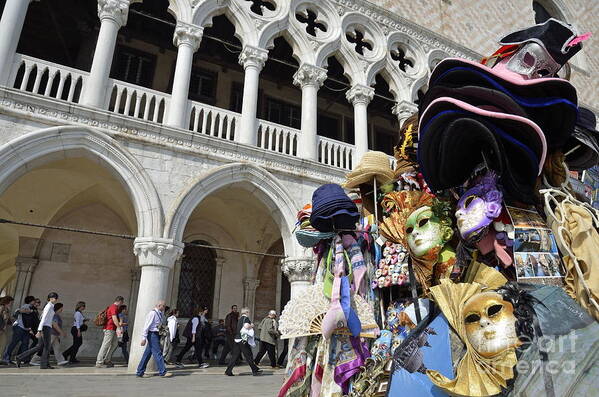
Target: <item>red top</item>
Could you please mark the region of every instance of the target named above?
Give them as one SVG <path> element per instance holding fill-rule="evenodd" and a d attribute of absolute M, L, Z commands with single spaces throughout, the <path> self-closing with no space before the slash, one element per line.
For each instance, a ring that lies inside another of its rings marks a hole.
<path fill-rule="evenodd" d="M 106 324 L 104 328 L 106 330 L 112 330 L 116 331 L 117 328 L 113 320 L 112 315 L 117 316 L 118 314 L 118 306 L 114 303 L 108 307 L 106 314 L 107 320 Z"/>

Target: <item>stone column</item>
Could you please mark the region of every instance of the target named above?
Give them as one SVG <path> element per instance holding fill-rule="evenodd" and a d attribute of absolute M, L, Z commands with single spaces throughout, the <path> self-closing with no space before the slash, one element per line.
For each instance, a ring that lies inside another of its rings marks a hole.
<path fill-rule="evenodd" d="M 302 92 L 301 125 L 301 138 L 298 155 L 302 158 L 311 160 L 318 161 L 317 138 L 317 94 L 319 89 L 327 77 L 327 73 L 325 69 L 309 64 L 302 64 L 294 76 L 293 83 L 301 88 Z"/>
<path fill-rule="evenodd" d="M 216 257 L 216 266 L 214 286 L 214 295 L 212 313 L 208 313 L 211 318 L 218 319 L 220 315 L 219 311 L 221 290 L 222 276 L 224 264 L 226 263 L 226 259 L 223 257 Z"/>
<path fill-rule="evenodd" d="M 252 278 L 244 278 L 243 282 L 244 292 L 243 306 L 249 308 L 251 312 L 251 316 L 255 316 L 256 313 L 254 312 L 255 306 L 255 294 L 256 290 L 260 283 L 260 280 Z M 257 320 L 255 317 L 254 319 L 256 322 Z"/>
<path fill-rule="evenodd" d="M 19 307 L 24 303 L 24 299 L 29 293 L 32 275 L 39 261 L 37 258 L 18 256 L 15 260 L 15 264 L 16 268 L 14 297 L 15 301 L 14 306 Z"/>
<path fill-rule="evenodd" d="M 145 348 L 140 345 L 145 316 L 154 307 L 158 300 L 162 300 L 166 298 L 168 286 L 169 274 L 173 268 L 176 260 L 183 251 L 183 244 L 170 239 L 154 237 L 140 237 L 135 240 L 134 252 L 138 259 L 141 270 L 139 289 L 136 306 L 135 324 L 131 338 L 129 372 L 134 372 L 137 366 Z"/>
<path fill-rule="evenodd" d="M 29 5 L 32 0 L 7 0 L 4 8 L 0 22 L 0 85 L 7 85 L 10 75 L 16 51 Z"/>
<path fill-rule="evenodd" d="M 181 128 L 185 128 L 189 125 L 188 114 L 189 104 L 188 100 L 190 80 L 191 76 L 194 53 L 198 50 L 202 38 L 203 28 L 179 22 L 177 22 L 174 35 L 173 42 L 178 49 L 177 57 L 171 97 L 168 113 L 167 124 L 174 127 Z"/>
<path fill-rule="evenodd" d="M 397 116 L 399 123 L 399 128 L 401 128 L 404 122 L 413 114 L 418 110 L 418 106 L 413 103 L 403 100 L 394 105 L 392 109 L 393 114 Z"/>
<path fill-rule="evenodd" d="M 126 24 L 129 10 L 129 0 L 98 0 L 98 15 L 101 22 L 100 29 L 90 72 L 84 85 L 81 102 L 84 105 L 102 108 L 105 104 L 109 75 L 111 68 L 117 36 L 119 29 Z"/>
<path fill-rule="evenodd" d="M 245 45 L 239 56 L 239 62 L 244 68 L 245 72 L 241 121 L 239 127 L 239 133 L 236 137 L 236 141 L 244 144 L 256 146 L 257 141 L 257 118 L 256 120 L 258 98 L 259 78 L 260 73 L 268 57 L 268 51 L 260 48 Z"/>
<path fill-rule="evenodd" d="M 281 261 L 281 265 L 282 271 L 289 280 L 291 288 L 291 299 L 292 299 L 308 287 L 311 283 L 312 273 L 314 265 L 315 259 L 311 257 L 289 257 L 291 258 L 286 258 Z"/>
<path fill-rule="evenodd" d="M 348 100 L 354 107 L 354 131 L 355 149 L 353 161 L 354 168 L 359 162 L 361 158 L 368 150 L 368 135 L 367 112 L 367 107 L 374 95 L 374 88 L 358 84 L 347 91 L 346 96 Z"/>
<path fill-rule="evenodd" d="M 130 325 L 129 329 L 132 329 L 136 312 L 137 296 L 138 298 L 141 273 L 141 268 L 137 266 L 134 268 L 132 268 L 130 272 L 131 276 L 131 287 L 130 298 L 128 303 L 129 311 Z"/>

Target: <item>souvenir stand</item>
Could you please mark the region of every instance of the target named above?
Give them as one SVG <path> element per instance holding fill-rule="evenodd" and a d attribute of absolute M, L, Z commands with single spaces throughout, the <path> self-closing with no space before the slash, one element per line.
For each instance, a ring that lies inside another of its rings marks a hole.
<path fill-rule="evenodd" d="M 480 63 L 462 59 L 445 59 L 434 68 L 417 113 L 403 123 L 395 153 L 395 169 L 391 169 L 387 154 L 368 151 L 341 186 L 333 184 L 322 185 L 314 192 L 312 202 L 299 211 L 295 234 L 299 244 L 315 249 L 314 285 L 288 303 L 280 318 L 281 337 L 293 339 L 285 380 L 278 396 L 398 396 L 595 395 L 599 384 L 599 211 L 579 200 L 566 181 L 570 169 L 581 171 L 599 164 L 599 139 L 593 112 L 578 106 L 575 87 L 557 74 L 591 34 L 577 35 L 571 26 L 551 18 L 544 23 L 509 34 L 500 41 L 500 49 Z"/>

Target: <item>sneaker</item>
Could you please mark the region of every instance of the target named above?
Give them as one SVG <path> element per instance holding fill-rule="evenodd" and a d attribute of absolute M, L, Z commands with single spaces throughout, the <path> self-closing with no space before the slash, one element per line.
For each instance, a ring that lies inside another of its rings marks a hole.
<path fill-rule="evenodd" d="M 63 360 L 65 361 L 61 361 L 56 364 L 59 366 L 63 366 L 69 363 L 69 361 L 67 360 Z"/>
<path fill-rule="evenodd" d="M 184 368 L 186 367 L 180 362 L 175 362 L 176 369 L 177 368 L 181 369 Z"/>
<path fill-rule="evenodd" d="M 263 373 L 261 372 L 263 371 L 260 370 L 252 372 L 252 375 L 255 376 L 259 376 Z"/>
<path fill-rule="evenodd" d="M 199 365 L 199 368 L 204 369 L 209 367 L 209 364 L 207 363 L 203 363 Z"/>
<path fill-rule="evenodd" d="M 236 376 L 231 372 L 227 371 L 226 370 L 225 375 L 230 376 Z"/>
<path fill-rule="evenodd" d="M 105 363 L 106 368 L 110 368 L 114 367 L 114 364 L 110 361 L 109 361 Z"/>
<path fill-rule="evenodd" d="M 69 363 L 73 364 L 77 364 L 81 362 L 80 361 L 76 359 L 73 359 L 69 360 Z"/>
<path fill-rule="evenodd" d="M 30 365 L 37 366 L 41 366 L 40 362 L 36 362 L 32 361 L 31 360 Z"/>
<path fill-rule="evenodd" d="M 103 364 L 100 364 L 98 363 L 94 366 L 97 368 L 104 368 L 107 367 Z"/>
<path fill-rule="evenodd" d="M 139 375 L 136 374 L 136 377 L 141 378 L 151 378 L 152 376 L 152 375 L 144 373 L 145 374 Z"/>
<path fill-rule="evenodd" d="M 163 378 L 169 378 L 173 376 L 174 375 L 170 372 L 167 372 L 162 375 L 159 375 Z"/>

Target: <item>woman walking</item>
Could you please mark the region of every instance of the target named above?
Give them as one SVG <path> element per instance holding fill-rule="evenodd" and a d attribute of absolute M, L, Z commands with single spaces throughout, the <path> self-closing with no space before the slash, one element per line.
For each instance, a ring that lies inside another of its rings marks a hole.
<path fill-rule="evenodd" d="M 61 315 L 63 308 L 63 303 L 56 303 L 54 306 L 54 310 L 55 312 L 52 323 L 52 329 L 51 344 L 57 364 L 60 366 L 66 365 L 69 362 L 64 357 L 61 352 L 60 345 L 61 337 L 66 336 L 66 334 L 62 328 L 63 321 Z"/>
<path fill-rule="evenodd" d="M 83 342 L 82 333 L 87 329 L 87 325 L 83 323 L 87 321 L 84 317 L 82 313 L 85 310 L 86 306 L 85 302 L 79 301 L 76 305 L 75 309 L 73 325 L 70 331 L 73 338 L 73 343 L 63 354 L 65 358 L 71 363 L 80 363 L 76 358 L 77 353 Z"/>
<path fill-rule="evenodd" d="M 166 337 L 164 346 L 163 351 L 163 356 L 167 364 L 172 364 L 171 357 L 179 342 L 178 327 L 178 320 L 177 320 L 179 313 L 178 309 L 174 308 L 168 313 L 167 326 L 169 332 Z"/>

